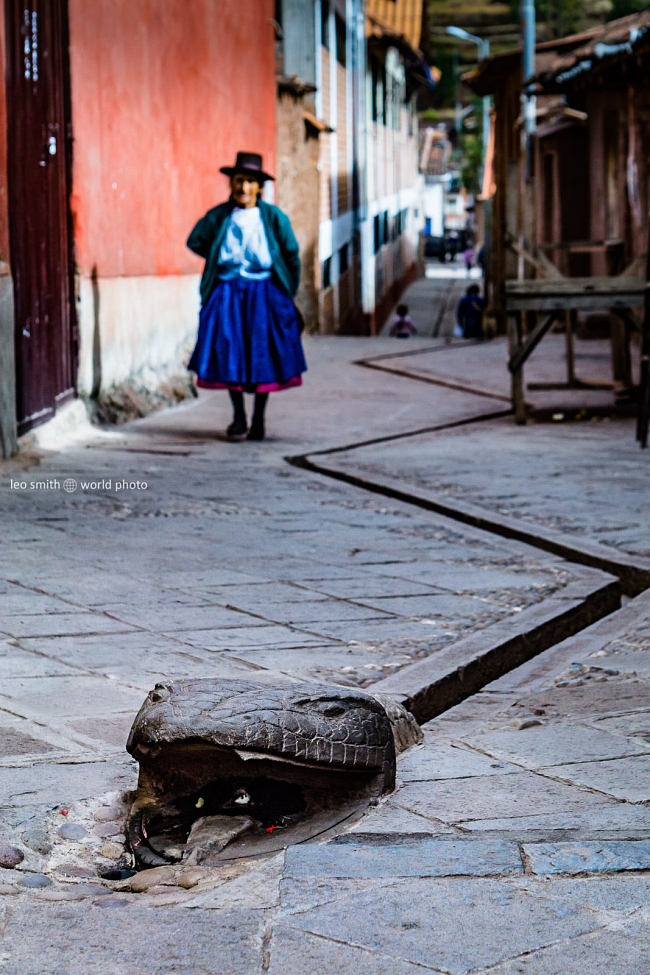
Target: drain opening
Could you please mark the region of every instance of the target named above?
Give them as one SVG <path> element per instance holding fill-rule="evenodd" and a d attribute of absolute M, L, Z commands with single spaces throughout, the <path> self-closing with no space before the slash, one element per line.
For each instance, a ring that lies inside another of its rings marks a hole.
<path fill-rule="evenodd" d="M 371 799 L 383 792 L 383 775 L 377 770 L 326 769 L 262 757 L 241 759 L 240 755 L 205 744 L 195 744 L 165 749 L 159 765 L 154 758 L 141 768 L 138 791 L 126 829 L 127 842 L 139 867 L 144 868 L 179 862 L 209 865 L 230 859 L 263 855 L 315 836 L 363 811 Z"/>

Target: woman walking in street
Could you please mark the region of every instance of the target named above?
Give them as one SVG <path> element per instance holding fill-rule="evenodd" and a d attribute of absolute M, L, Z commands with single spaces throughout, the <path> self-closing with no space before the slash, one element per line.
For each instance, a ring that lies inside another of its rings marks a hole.
<path fill-rule="evenodd" d="M 260 191 L 264 182 L 274 178 L 262 170 L 262 157 L 257 153 L 239 152 L 234 165 L 222 167 L 220 171 L 230 176 L 230 199 L 211 209 L 198 221 L 187 241 L 187 247 L 206 260 L 200 287 L 202 303 L 197 341 L 188 365 L 197 375 L 197 385 L 202 388 L 228 389 L 233 407 L 233 419 L 227 430 L 228 439 L 264 440 L 264 414 L 269 393 L 300 385 L 306 366 L 300 338 L 301 318 L 293 300 L 298 288 L 300 272 L 299 248 L 288 218 L 279 208 L 260 200 Z M 251 424 L 248 428 L 244 402 L 244 392 L 255 395 Z"/>

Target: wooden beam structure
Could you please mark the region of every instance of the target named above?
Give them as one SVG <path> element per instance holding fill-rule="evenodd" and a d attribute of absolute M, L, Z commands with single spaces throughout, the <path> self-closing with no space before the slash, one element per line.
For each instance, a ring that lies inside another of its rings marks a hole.
<path fill-rule="evenodd" d="M 577 310 L 594 311 L 605 308 L 622 318 L 628 326 L 635 323 L 630 308 L 646 307 L 642 357 L 642 404 L 646 401 L 644 429 L 642 429 L 642 408 L 639 413 L 638 439 L 647 439 L 650 404 L 650 308 L 646 281 L 639 277 L 624 275 L 614 277 L 588 277 L 584 278 L 550 277 L 533 280 L 512 279 L 505 282 L 505 306 L 508 319 L 509 353 L 509 366 L 512 376 L 511 396 L 516 422 L 523 423 L 527 420 L 524 398 L 523 368 L 526 361 L 557 318 L 565 320 L 567 343 L 567 385 L 574 388 L 589 387 L 590 383 L 577 379 L 575 375 L 573 348 L 573 331 Z M 545 313 L 545 318 L 534 326 L 528 335 L 526 325 L 529 317 L 536 318 L 538 313 Z"/>

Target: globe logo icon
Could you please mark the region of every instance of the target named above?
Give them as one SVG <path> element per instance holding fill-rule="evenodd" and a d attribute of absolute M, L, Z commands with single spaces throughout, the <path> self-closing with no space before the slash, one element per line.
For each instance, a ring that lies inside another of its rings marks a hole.
<path fill-rule="evenodd" d="M 72 478 L 68 478 L 64 480 L 63 485 L 64 490 L 69 493 L 74 493 L 77 488 L 77 481 Z"/>

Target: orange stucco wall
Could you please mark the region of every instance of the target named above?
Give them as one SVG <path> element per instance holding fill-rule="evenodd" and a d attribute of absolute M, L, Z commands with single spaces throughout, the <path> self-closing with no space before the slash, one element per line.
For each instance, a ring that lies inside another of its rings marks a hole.
<path fill-rule="evenodd" d="M 7 157 L 6 134 L 7 127 L 6 108 L 5 75 L 5 41 L 4 4 L 0 1 L 0 261 L 8 261 L 9 247 L 7 176 Z"/>
<path fill-rule="evenodd" d="M 262 152 L 266 168 L 273 172 L 275 161 L 275 110 L 273 0 L 92 0 L 69 0 L 73 143 L 73 206 L 76 262 L 84 276 L 96 265 L 99 277 L 196 273 L 203 263 L 186 250 L 184 242 L 195 221 L 210 207 L 228 197 L 228 182 L 218 168 L 233 161 L 237 149 Z"/>

